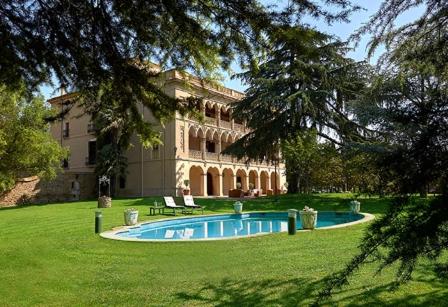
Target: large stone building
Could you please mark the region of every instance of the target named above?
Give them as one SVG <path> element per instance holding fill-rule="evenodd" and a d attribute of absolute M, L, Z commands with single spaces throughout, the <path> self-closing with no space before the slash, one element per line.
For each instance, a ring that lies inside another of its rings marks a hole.
<path fill-rule="evenodd" d="M 245 125 L 233 119 L 230 108 L 231 104 L 237 103 L 244 95 L 234 90 L 210 84 L 205 84 L 195 77 L 173 70 L 163 72 L 161 81 L 165 93 L 173 97 L 185 97 L 191 95 L 204 98 L 201 109 L 206 120 L 203 125 L 195 120 L 176 114 L 175 119 L 164 126 L 159 128 L 162 134 L 163 145 L 148 149 L 144 149 L 136 136 L 132 139 L 133 146 L 126 153 L 128 160 L 128 172 L 125 178 L 120 178 L 118 186 L 118 195 L 123 196 L 180 195 L 184 187 L 184 180 L 189 179 L 192 194 L 198 196 L 224 196 L 241 184 L 242 190 L 248 190 L 252 186 L 263 194 L 270 193 L 276 185 L 278 190 L 283 190 L 285 181 L 283 163 L 276 166 L 268 161 L 247 163 L 243 160 L 239 161 L 220 152 L 247 132 Z M 54 123 L 51 128 L 52 135 L 65 147 L 69 148 L 70 156 L 65 166 L 65 174 L 93 175 L 96 158 L 96 141 L 92 124 L 88 115 L 84 114 L 81 108 L 74 106 L 64 120 Z M 65 94 L 48 100 L 57 109 L 63 108 L 62 102 L 72 99 L 75 94 Z M 156 122 L 148 110 L 144 110 L 143 116 L 149 121 Z"/>

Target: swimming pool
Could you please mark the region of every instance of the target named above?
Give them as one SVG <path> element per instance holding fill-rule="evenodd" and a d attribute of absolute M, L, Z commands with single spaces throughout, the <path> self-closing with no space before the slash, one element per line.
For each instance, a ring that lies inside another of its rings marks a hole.
<path fill-rule="evenodd" d="M 142 223 L 136 226 L 128 227 L 118 230 L 101 233 L 101 237 L 113 239 L 132 241 L 155 241 L 159 242 L 174 241 L 180 241 L 213 240 L 239 238 L 287 231 L 288 225 L 286 212 L 257 212 L 256 213 L 228 214 L 169 219 Z M 325 228 L 345 226 L 365 221 L 374 217 L 369 214 L 355 214 L 348 212 L 318 212 L 317 228 Z M 297 229 L 302 229 L 299 217 L 297 217 Z"/>

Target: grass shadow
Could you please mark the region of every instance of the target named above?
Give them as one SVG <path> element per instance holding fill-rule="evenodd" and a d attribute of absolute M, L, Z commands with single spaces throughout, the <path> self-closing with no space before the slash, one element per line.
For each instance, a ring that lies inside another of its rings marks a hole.
<path fill-rule="evenodd" d="M 253 281 L 243 280 L 235 280 L 227 278 L 217 283 L 207 283 L 198 290 L 177 292 L 176 298 L 182 301 L 185 306 L 192 305 L 235 306 L 307 306 L 313 304 L 319 290 L 324 284 L 325 279 L 311 281 L 304 278 L 295 278 L 281 281 L 270 279 Z M 404 296 L 392 298 L 389 296 L 392 283 L 372 287 L 367 290 L 363 287 L 345 289 L 335 292 L 334 298 L 322 303 L 325 305 L 362 306 L 368 305 L 377 306 L 404 306 L 415 305 L 440 306 L 448 301 L 448 291 L 445 284 L 433 281 L 432 290 L 422 294 L 405 293 Z"/>

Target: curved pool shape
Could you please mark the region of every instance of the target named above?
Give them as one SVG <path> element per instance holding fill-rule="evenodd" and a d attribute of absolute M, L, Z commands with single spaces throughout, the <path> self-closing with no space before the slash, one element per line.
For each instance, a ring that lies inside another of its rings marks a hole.
<path fill-rule="evenodd" d="M 179 218 L 142 223 L 136 226 L 126 228 L 102 233 L 101 236 L 106 238 L 133 241 L 178 241 L 211 240 L 239 238 L 272 233 L 283 232 L 287 231 L 288 225 L 287 220 L 288 216 L 286 212 L 258 212 L 256 213 L 232 214 Z M 374 217 L 367 214 L 355 214 L 348 212 L 318 212 L 317 228 L 326 228 L 346 226 L 369 220 Z M 299 217 L 297 219 L 297 229 L 302 230 Z"/>

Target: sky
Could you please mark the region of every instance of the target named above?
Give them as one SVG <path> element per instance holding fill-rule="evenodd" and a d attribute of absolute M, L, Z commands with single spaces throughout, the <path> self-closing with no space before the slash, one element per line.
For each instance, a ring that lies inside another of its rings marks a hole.
<path fill-rule="evenodd" d="M 352 1 L 365 9 L 354 13 L 350 17 L 350 23 L 335 23 L 330 26 L 323 21 L 310 19 L 305 21 L 314 26 L 321 31 L 337 36 L 340 39 L 344 41 L 364 23 L 368 21 L 373 14 L 378 10 L 382 1 L 378 0 L 360 0 L 358 1 Z M 369 61 L 372 64 L 374 64 L 385 48 L 379 48 L 372 58 L 367 59 L 367 47 L 370 37 L 366 35 L 362 37 L 362 38 L 357 48 L 349 52 L 348 56 L 358 61 L 365 60 Z M 401 25 L 413 21 L 422 14 L 422 7 L 408 11 L 397 19 L 397 25 Z M 237 79 L 231 79 L 228 73 L 223 73 L 225 78 L 223 81 L 224 86 L 243 92 L 247 87 Z M 54 88 L 47 86 L 43 86 L 41 91 L 45 98 L 48 99 L 58 94 L 59 93 L 54 93 Z M 264 3 L 268 4 L 277 3 L 283 3 L 287 0 L 265 0 Z M 233 72 L 240 72 L 241 70 L 239 66 L 235 63 L 232 67 Z"/>

